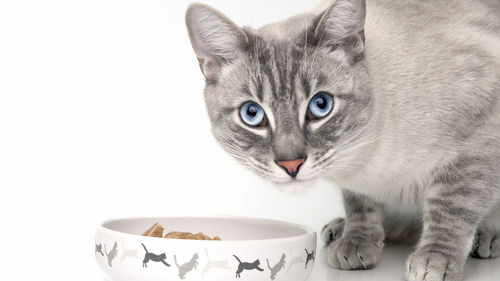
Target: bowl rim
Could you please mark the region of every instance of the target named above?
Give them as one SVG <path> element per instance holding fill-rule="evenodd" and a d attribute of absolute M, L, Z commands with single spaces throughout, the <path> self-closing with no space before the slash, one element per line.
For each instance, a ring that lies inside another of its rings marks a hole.
<path fill-rule="evenodd" d="M 160 241 L 175 243 L 203 244 L 207 243 L 222 244 L 253 243 L 273 243 L 278 241 L 283 242 L 290 240 L 294 240 L 312 235 L 314 235 L 317 239 L 317 234 L 315 230 L 307 226 L 291 222 L 274 219 L 241 216 L 221 215 L 217 215 L 213 216 L 160 216 L 156 217 L 150 216 L 126 217 L 109 219 L 102 221 L 97 228 L 96 233 L 103 232 L 116 236 L 128 236 L 140 239 Z M 305 231 L 305 233 L 296 235 L 279 238 L 252 239 L 244 240 L 193 240 L 170 238 L 165 238 L 145 236 L 138 234 L 132 234 L 111 229 L 105 226 L 106 224 L 117 221 L 138 220 L 149 220 L 174 219 L 176 218 L 205 219 L 236 219 L 260 221 L 283 224 L 292 227 L 298 228 Z"/>

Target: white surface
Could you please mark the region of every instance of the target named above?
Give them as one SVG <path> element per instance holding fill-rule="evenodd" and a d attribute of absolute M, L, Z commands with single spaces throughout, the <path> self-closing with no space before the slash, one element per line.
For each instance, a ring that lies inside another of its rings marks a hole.
<path fill-rule="evenodd" d="M 386 245 L 378 266 L 372 270 L 360 271 L 340 271 L 329 267 L 326 262 L 326 247 L 320 247 L 319 252 L 320 260 L 317 262 L 309 280 L 314 281 L 391 281 L 393 280 L 400 281 L 404 281 L 404 262 L 406 258 L 411 252 L 411 248 L 403 245 Z M 500 274 L 500 260 L 485 260 L 469 259 L 465 269 L 465 281 L 495 281 L 499 280 Z"/>
<path fill-rule="evenodd" d="M 94 259 L 93 246 L 94 231 L 100 221 L 115 217 L 142 216 L 223 214 L 275 218 L 305 224 L 318 230 L 328 220 L 343 213 L 338 189 L 325 181 L 309 184 L 313 189 L 298 195 L 284 194 L 240 166 L 222 151 L 212 138 L 202 96 L 203 80 L 197 61 L 191 49 L 183 21 L 184 11 L 190 1 L 158 0 L 145 1 L 135 0 L 26 0 L 22 1 L 0 1 L 0 189 L 0 212 L 2 221 L 0 265 L 0 280 L 102 280 Z M 257 26 L 300 12 L 315 5 L 315 1 L 283 0 L 267 1 L 263 0 L 241 1 L 219 0 L 206 2 L 228 14 L 236 23 Z M 399 273 L 403 265 L 403 254 L 389 251 L 384 256 L 386 263 L 373 272 L 337 273 L 325 267 L 316 267 L 312 280 L 333 280 L 340 273 L 343 280 L 355 279 L 361 275 L 368 280 L 401 280 Z M 488 280 L 500 265 L 498 261 L 479 263 L 467 272 L 477 272 L 476 280 Z"/>
<path fill-rule="evenodd" d="M 172 217 L 168 218 L 145 218 L 110 221 L 99 227 L 96 233 L 96 240 L 98 244 L 107 245 L 108 253 L 116 241 L 117 256 L 96 254 L 97 263 L 110 279 L 114 281 L 153 281 L 176 280 L 181 276 L 191 281 L 233 281 L 238 272 L 241 280 L 254 281 L 268 280 L 272 275 L 275 281 L 304 281 L 310 273 L 314 262 L 310 260 L 305 268 L 306 254 L 305 248 L 310 252 L 315 252 L 316 238 L 314 231 L 295 224 L 284 223 L 279 221 L 250 218 L 219 217 L 215 218 L 181 217 Z M 166 228 L 164 233 L 173 230 L 196 232 L 202 231 L 211 236 L 219 235 L 223 241 L 206 241 L 167 239 L 162 239 L 128 234 L 130 233 L 141 234 L 155 222 L 158 222 Z M 143 244 L 150 253 L 158 254 L 165 253 L 164 260 L 169 266 L 149 260 L 144 267 L 141 257 L 131 253 L 137 253 L 144 258 Z M 252 263 L 259 259 L 259 271 L 255 269 L 239 271 L 239 262 L 232 256 L 236 255 L 242 262 Z M 274 272 L 268 270 L 267 260 L 272 268 L 279 264 L 283 264 Z M 184 264 L 189 261 L 188 269 L 182 270 Z M 181 267 L 180 271 L 175 264 L 175 257 Z M 208 253 L 211 263 L 207 257 Z"/>

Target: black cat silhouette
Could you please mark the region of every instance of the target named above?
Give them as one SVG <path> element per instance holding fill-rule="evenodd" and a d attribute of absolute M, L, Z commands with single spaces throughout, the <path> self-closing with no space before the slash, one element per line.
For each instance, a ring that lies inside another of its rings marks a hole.
<path fill-rule="evenodd" d="M 241 262 L 241 260 L 235 255 L 233 255 L 237 260 L 239 263 L 238 270 L 237 268 L 236 274 L 236 278 L 240 278 L 241 277 L 240 274 L 245 270 L 252 270 L 256 269 L 259 271 L 263 271 L 265 270 L 259 267 L 260 263 L 259 259 L 258 259 L 251 263 L 247 262 Z"/>
<path fill-rule="evenodd" d="M 108 254 L 105 243 L 104 245 L 105 253 L 107 257 L 108 261 L 108 264 L 111 268 L 112 266 L 112 262 L 117 256 L 118 252 L 117 248 L 118 248 L 117 242 L 115 242 L 113 247 L 111 251 Z"/>
<path fill-rule="evenodd" d="M 100 253 L 103 257 L 104 255 L 104 253 L 102 251 L 102 245 L 101 243 L 99 244 L 96 243 L 95 246 L 95 254 Z"/>
<path fill-rule="evenodd" d="M 307 249 L 305 249 L 307 256 L 305 266 L 306 270 L 308 265 L 308 264 L 310 261 L 314 261 L 315 259 L 315 253 L 314 249 L 310 254 Z"/>
<path fill-rule="evenodd" d="M 147 248 L 146 247 L 142 242 L 141 244 L 144 248 L 146 252 L 145 255 L 143 262 L 143 267 L 147 268 L 147 263 L 150 261 L 156 262 L 160 262 L 169 267 L 170 265 L 165 261 L 166 257 L 166 254 L 164 253 L 158 255 L 153 253 L 148 252 Z"/>
<path fill-rule="evenodd" d="M 192 257 L 190 261 L 182 265 L 179 265 L 177 261 L 176 255 L 174 255 L 174 259 L 175 263 L 178 268 L 179 272 L 178 275 L 180 278 L 181 279 L 185 279 L 185 275 L 189 272 L 197 268 L 198 262 L 199 261 L 197 261 L 199 257 L 197 253 L 195 253 Z"/>

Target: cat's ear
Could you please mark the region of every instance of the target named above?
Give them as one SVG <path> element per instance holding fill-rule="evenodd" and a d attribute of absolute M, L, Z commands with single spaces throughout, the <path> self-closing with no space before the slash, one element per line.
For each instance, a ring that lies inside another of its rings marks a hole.
<path fill-rule="evenodd" d="M 194 3 L 188 7 L 185 18 L 188 31 L 192 46 L 198 58 L 201 69 L 206 78 L 216 76 L 222 65 L 227 63 L 234 59 L 237 55 L 237 50 L 248 42 L 248 38 L 244 31 L 239 28 L 229 19 L 221 13 L 208 5 Z"/>
<path fill-rule="evenodd" d="M 314 31 L 314 34 L 320 44 L 327 44 L 333 46 L 341 45 L 348 49 L 353 55 L 357 55 L 363 52 L 364 48 L 364 28 L 366 12 L 366 0 L 331 0 L 332 3 L 321 16 L 319 21 Z"/>

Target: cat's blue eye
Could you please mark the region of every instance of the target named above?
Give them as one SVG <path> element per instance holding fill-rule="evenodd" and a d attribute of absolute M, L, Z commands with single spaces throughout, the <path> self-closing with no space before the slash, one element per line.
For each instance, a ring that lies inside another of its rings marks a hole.
<path fill-rule="evenodd" d="M 261 106 L 254 102 L 249 101 L 249 102 L 244 103 L 240 108 L 240 117 L 243 122 L 248 125 L 254 127 L 264 127 L 267 123 L 265 113 Z"/>
<path fill-rule="evenodd" d="M 322 92 L 321 92 L 317 94 L 310 100 L 308 107 L 308 115 L 309 119 L 318 119 L 323 118 L 328 115 L 331 111 L 333 107 L 333 100 L 332 96 L 326 93 Z"/>

